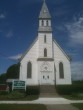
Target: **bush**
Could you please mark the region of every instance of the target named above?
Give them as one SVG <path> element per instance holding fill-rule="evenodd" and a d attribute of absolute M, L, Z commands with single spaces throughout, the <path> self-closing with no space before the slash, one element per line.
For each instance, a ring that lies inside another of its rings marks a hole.
<path fill-rule="evenodd" d="M 9 93 L 6 91 L 0 91 L 0 95 L 7 95 Z"/>
<path fill-rule="evenodd" d="M 14 99 L 23 98 L 27 95 L 23 92 L 22 92 L 15 90 L 16 91 L 12 91 L 9 95 L 8 98 L 10 99 Z"/>
<path fill-rule="evenodd" d="M 39 95 L 40 91 L 40 87 L 38 86 L 28 86 L 26 89 L 26 94 L 29 95 Z"/>
<path fill-rule="evenodd" d="M 60 86 L 56 86 L 57 92 L 62 95 L 70 95 L 74 93 L 83 93 L 83 85 L 58 85 Z"/>
<path fill-rule="evenodd" d="M 83 99 L 83 93 L 74 93 L 70 96 L 73 98 L 79 99 Z"/>

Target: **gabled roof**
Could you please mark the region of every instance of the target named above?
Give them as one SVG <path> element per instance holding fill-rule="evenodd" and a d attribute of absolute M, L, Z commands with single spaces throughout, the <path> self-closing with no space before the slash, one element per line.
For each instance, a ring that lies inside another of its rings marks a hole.
<path fill-rule="evenodd" d="M 38 36 L 33 42 L 31 46 L 27 49 L 23 55 L 21 56 L 20 61 L 23 59 L 28 52 L 33 46 L 38 39 Z"/>
<path fill-rule="evenodd" d="M 69 61 L 71 61 L 71 57 L 70 59 L 69 55 L 66 54 L 57 42 L 53 39 L 54 42 L 59 48 Z"/>
<path fill-rule="evenodd" d="M 44 0 L 44 2 L 42 8 L 40 12 L 39 18 L 46 18 L 50 19 L 51 17 L 50 13 L 46 4 Z"/>
<path fill-rule="evenodd" d="M 54 42 L 59 48 L 69 61 L 71 61 L 71 57 L 64 52 L 64 51 L 57 42 L 53 39 Z M 27 49 L 25 53 L 21 56 L 20 61 L 23 59 L 28 52 L 33 46 L 38 39 L 38 37 L 37 37 L 30 47 L 30 48 Z M 36 60 L 40 60 L 42 59 L 38 59 Z"/>

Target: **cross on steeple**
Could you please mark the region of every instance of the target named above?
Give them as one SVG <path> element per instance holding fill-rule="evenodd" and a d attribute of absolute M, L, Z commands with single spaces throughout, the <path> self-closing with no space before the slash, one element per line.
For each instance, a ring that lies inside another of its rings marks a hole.
<path fill-rule="evenodd" d="M 46 0 L 42 0 L 45 2 L 46 2 Z"/>

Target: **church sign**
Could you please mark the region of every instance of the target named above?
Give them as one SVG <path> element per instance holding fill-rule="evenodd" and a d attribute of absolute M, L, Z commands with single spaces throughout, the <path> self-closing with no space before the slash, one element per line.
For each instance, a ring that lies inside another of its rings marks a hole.
<path fill-rule="evenodd" d="M 12 90 L 13 90 L 16 89 L 14 90 L 22 89 L 26 90 L 26 85 L 25 81 L 18 80 L 14 80 L 12 86 Z"/>

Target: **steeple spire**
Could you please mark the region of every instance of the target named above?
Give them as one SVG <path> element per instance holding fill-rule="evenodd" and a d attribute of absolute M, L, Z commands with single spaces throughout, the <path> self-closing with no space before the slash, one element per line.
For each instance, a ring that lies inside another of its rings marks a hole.
<path fill-rule="evenodd" d="M 44 0 L 42 8 L 40 12 L 39 18 L 51 18 L 51 16 L 49 12 L 48 8 L 46 4 L 46 0 Z"/>
<path fill-rule="evenodd" d="M 43 4 L 40 12 L 39 19 L 39 27 L 38 32 L 52 32 L 51 23 L 51 17 L 50 13 L 46 4 L 46 0 L 43 0 Z"/>
<path fill-rule="evenodd" d="M 46 0 L 43 1 L 46 2 Z"/>

